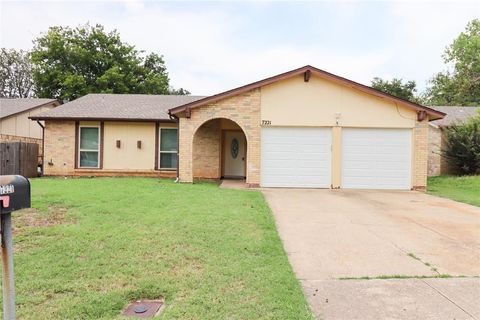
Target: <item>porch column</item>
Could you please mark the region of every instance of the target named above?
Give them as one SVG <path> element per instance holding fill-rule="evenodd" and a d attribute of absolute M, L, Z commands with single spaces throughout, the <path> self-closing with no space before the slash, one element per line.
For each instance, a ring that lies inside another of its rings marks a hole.
<path fill-rule="evenodd" d="M 179 182 L 193 182 L 193 170 L 192 153 L 193 137 L 194 133 L 190 119 L 184 118 L 179 118 L 179 127 L 178 125 L 179 133 L 179 154 L 178 158 L 179 164 Z"/>

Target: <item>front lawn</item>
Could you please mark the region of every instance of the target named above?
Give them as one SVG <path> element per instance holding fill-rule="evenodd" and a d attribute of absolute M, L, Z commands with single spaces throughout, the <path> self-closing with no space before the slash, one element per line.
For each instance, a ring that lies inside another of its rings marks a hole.
<path fill-rule="evenodd" d="M 480 176 L 464 176 L 460 177 L 454 176 L 440 176 L 436 177 L 430 177 L 428 180 L 428 193 L 435 195 L 452 199 L 458 201 L 468 203 L 473 205 L 480 206 Z"/>
<path fill-rule="evenodd" d="M 161 319 L 312 319 L 298 282 L 291 269 L 276 230 L 272 215 L 260 192 L 220 189 L 214 184 L 176 184 L 167 180 L 136 178 L 54 179 L 42 178 L 32 180 L 32 204 L 35 210 L 19 211 L 14 214 L 15 271 L 17 294 L 17 315 L 22 319 L 119 319 L 121 310 L 130 301 L 136 299 L 166 297 L 166 306 Z"/>

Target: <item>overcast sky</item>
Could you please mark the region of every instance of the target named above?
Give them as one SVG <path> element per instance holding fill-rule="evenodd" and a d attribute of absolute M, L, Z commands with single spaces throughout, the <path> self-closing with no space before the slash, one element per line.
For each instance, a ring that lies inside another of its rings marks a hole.
<path fill-rule="evenodd" d="M 27 49 L 32 48 L 32 40 L 53 25 L 76 26 L 87 22 L 103 24 L 108 30 L 117 29 L 120 33 L 122 40 L 134 45 L 139 49 L 164 55 L 173 87 L 185 87 L 194 94 L 213 94 L 308 64 L 368 85 L 373 77 L 391 78 L 396 77 L 416 81 L 419 88 L 423 89 L 433 74 L 445 68 L 441 56 L 445 48 L 462 31 L 470 20 L 480 17 L 480 1 L 423 2 L 419 1 L 401 2 L 336 2 L 165 2 L 143 1 L 54 1 L 18 1 L 12 2 L 0 0 L 0 47 Z"/>

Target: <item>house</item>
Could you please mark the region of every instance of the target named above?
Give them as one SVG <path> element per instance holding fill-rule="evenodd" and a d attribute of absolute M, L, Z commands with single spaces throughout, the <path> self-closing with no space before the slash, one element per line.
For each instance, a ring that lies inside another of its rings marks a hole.
<path fill-rule="evenodd" d="M 46 175 L 141 175 L 177 177 L 180 182 L 191 182 L 196 179 L 245 178 L 248 186 L 276 187 L 329 188 L 422 189 L 426 188 L 428 148 L 428 121 L 442 119 L 444 113 L 386 94 L 371 88 L 310 66 L 306 66 L 209 97 L 189 96 L 157 96 L 92 94 L 30 118 L 45 121 L 45 139 Z"/>
<path fill-rule="evenodd" d="M 13 141 L 27 142 L 32 143 L 38 143 L 41 155 L 42 143 L 42 137 L 43 131 L 40 124 L 30 120 L 29 117 L 33 116 L 56 107 L 61 104 L 58 100 L 54 99 L 26 98 L 0 98 L 0 142 Z"/>
<path fill-rule="evenodd" d="M 29 117 L 53 108 L 60 104 L 58 100 L 52 99 L 26 98 L 0 98 L 0 133 L 3 139 L 8 140 L 6 136 L 29 138 L 38 139 L 42 139 L 42 128 L 36 123 L 29 120 Z"/>
<path fill-rule="evenodd" d="M 456 172 L 448 165 L 446 160 L 442 155 L 442 151 L 445 147 L 445 138 L 444 129 L 449 126 L 455 123 L 464 123 L 468 119 L 479 114 L 480 110 L 480 107 L 445 106 L 434 106 L 433 108 L 446 114 L 445 118 L 432 121 L 429 124 L 429 144 L 428 167 L 428 176 L 437 176 L 443 174 L 452 174 Z"/>

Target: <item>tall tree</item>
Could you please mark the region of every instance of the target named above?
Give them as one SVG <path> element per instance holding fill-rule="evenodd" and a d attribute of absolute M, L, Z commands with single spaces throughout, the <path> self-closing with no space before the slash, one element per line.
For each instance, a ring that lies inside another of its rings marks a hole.
<path fill-rule="evenodd" d="M 28 51 L 1 48 L 0 53 L 0 97 L 15 98 L 24 98 L 33 96 L 34 92 L 33 90 L 32 65 L 30 61 Z"/>
<path fill-rule="evenodd" d="M 163 57 L 154 53 L 145 56 L 133 46 L 121 41 L 119 33 L 115 30 L 107 33 L 102 25 L 89 26 L 88 24 L 74 29 L 67 27 L 51 27 L 46 34 L 34 40 L 34 48 L 32 52 L 32 61 L 35 65 L 34 76 L 38 97 L 49 97 L 67 100 L 72 100 L 88 93 L 127 93 L 150 94 L 169 94 L 171 90 L 168 75 Z"/>
<path fill-rule="evenodd" d="M 419 98 L 415 96 L 417 90 L 415 81 L 408 81 L 404 83 L 402 79 L 395 78 L 390 81 L 381 79 L 381 78 L 376 77 L 371 81 L 371 86 L 376 89 L 400 98 L 414 102 L 419 102 Z"/>
<path fill-rule="evenodd" d="M 480 105 L 480 19 L 475 19 L 468 23 L 465 30 L 455 39 L 451 45 L 446 48 L 443 57 L 444 61 L 450 68 L 435 75 L 430 82 L 430 86 L 426 93 L 429 103 L 433 105 L 459 105 L 463 106 L 476 105 Z"/>

